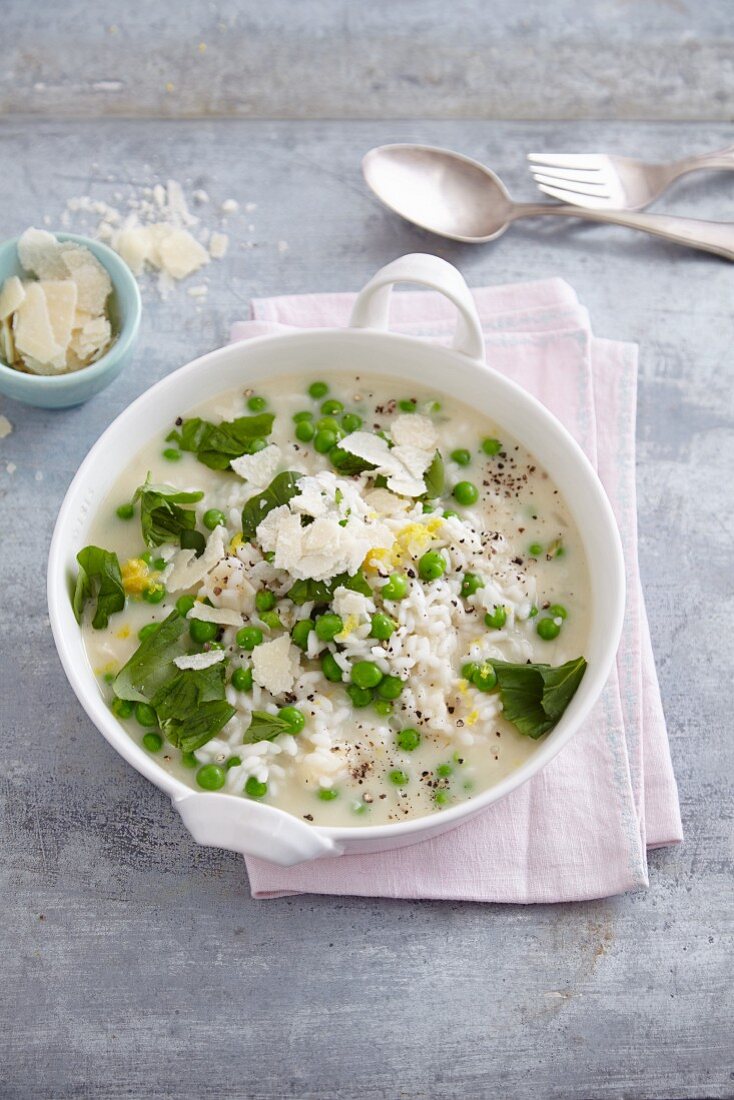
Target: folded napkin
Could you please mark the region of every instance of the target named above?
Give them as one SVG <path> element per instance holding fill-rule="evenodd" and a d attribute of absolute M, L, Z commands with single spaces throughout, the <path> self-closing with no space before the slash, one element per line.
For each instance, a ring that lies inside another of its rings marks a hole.
<path fill-rule="evenodd" d="M 469 822 L 441 836 L 396 851 L 331 858 L 284 868 L 248 857 L 246 861 L 253 897 L 268 898 L 303 892 L 312 893 L 524 903 L 581 900 L 625 892 L 648 884 L 646 849 L 678 843 L 682 838 L 679 805 L 638 569 L 635 474 L 637 346 L 593 337 L 588 316 L 568 283 L 555 279 L 479 289 L 474 294 L 485 336 L 487 362 L 534 394 L 561 420 L 595 465 L 614 509 L 623 542 L 627 581 L 627 607 L 616 667 L 584 728 L 540 774 Z M 343 294 L 321 294 L 254 301 L 253 320 L 233 325 L 232 341 L 296 327 L 346 326 L 354 296 Z M 451 303 L 431 292 L 393 294 L 391 328 L 403 333 L 445 343 L 450 339 L 455 319 Z"/>

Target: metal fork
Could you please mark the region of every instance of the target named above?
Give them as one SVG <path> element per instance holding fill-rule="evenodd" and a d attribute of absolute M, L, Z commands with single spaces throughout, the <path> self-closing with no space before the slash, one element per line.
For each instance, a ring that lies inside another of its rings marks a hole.
<path fill-rule="evenodd" d="M 675 179 L 689 172 L 704 169 L 734 169 L 734 145 L 721 150 L 664 164 L 652 164 L 626 157 L 597 154 L 529 154 L 530 170 L 541 192 L 564 202 L 591 209 L 641 210 L 659 197 Z"/>

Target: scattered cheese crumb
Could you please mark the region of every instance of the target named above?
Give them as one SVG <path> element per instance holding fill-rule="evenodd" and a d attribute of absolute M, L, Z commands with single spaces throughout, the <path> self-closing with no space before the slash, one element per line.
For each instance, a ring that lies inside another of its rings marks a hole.
<path fill-rule="evenodd" d="M 239 209 L 239 203 L 230 197 L 221 204 L 221 209 L 223 213 L 227 214 L 236 213 Z"/>
<path fill-rule="evenodd" d="M 229 238 L 227 234 L 216 232 L 212 232 L 209 244 L 209 254 L 214 259 L 222 259 L 226 254 L 229 244 Z"/>
<path fill-rule="evenodd" d="M 0 439 L 4 439 L 11 434 L 13 430 L 13 426 L 12 424 L 5 415 L 0 415 Z M 15 470 L 15 466 L 10 462 L 6 467 L 7 472 L 11 473 Z M 13 467 L 12 471 L 10 468 L 11 464 Z"/>
<path fill-rule="evenodd" d="M 231 461 L 230 465 L 233 471 L 251 484 L 254 491 L 267 486 L 275 474 L 281 459 L 281 450 L 277 445 L 271 444 L 252 455 L 244 455 Z"/>

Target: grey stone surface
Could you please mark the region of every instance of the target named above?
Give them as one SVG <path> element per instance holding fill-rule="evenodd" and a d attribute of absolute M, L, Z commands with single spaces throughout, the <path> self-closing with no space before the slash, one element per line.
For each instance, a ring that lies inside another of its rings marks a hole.
<path fill-rule="evenodd" d="M 111 0 L 28 3 L 24 0 L 3 0 L 3 64 L 0 70 L 0 110 L 90 116 L 102 113 L 180 117 L 236 116 L 247 118 L 546 118 L 731 119 L 734 108 L 734 26 L 729 0 L 559 0 L 491 1 L 463 0 L 373 0 L 372 4 L 343 0 L 219 0 L 215 3 L 185 0 L 159 5 Z"/>
<path fill-rule="evenodd" d="M 140 345 L 132 368 L 84 407 L 55 414 L 1 401 L 15 431 L 0 443 L 1 876 L 0 1093 L 3 1097 L 240 1097 L 283 1098 L 508 1097 L 606 1098 L 725 1097 L 734 1095 L 731 836 L 734 759 L 730 713 L 732 601 L 732 269 L 727 263 L 619 229 L 524 222 L 493 245 L 476 249 L 446 244 L 397 221 L 370 198 L 359 179 L 359 155 L 388 139 L 448 144 L 492 163 L 521 198 L 533 196 L 521 160 L 531 147 L 649 148 L 656 156 L 732 142 L 731 126 L 456 122 L 61 122 L 12 118 L 0 126 L 4 234 L 11 235 L 47 214 L 55 226 L 67 198 L 84 192 L 106 200 L 130 183 L 171 176 L 205 188 L 213 198 L 257 202 L 257 210 L 230 221 L 234 244 L 225 260 L 210 267 L 211 295 L 200 313 L 182 289 L 162 303 L 149 289 Z M 308 897 L 253 903 L 239 857 L 194 846 L 164 797 L 119 759 L 87 720 L 61 673 L 46 619 L 43 573 L 52 524 L 69 481 L 94 439 L 129 401 L 174 367 L 219 343 L 254 295 L 360 287 L 378 266 L 404 251 L 435 251 L 456 262 L 473 285 L 561 274 L 590 308 L 597 334 L 640 341 L 639 479 L 642 568 L 688 839 L 680 849 L 652 853 L 649 891 L 581 905 L 514 907 Z M 732 175 L 689 176 L 660 207 L 712 219 L 732 216 Z"/>

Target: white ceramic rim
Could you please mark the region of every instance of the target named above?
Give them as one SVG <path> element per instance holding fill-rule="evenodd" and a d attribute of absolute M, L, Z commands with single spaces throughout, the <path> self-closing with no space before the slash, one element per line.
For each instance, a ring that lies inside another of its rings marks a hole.
<path fill-rule="evenodd" d="M 610 573 L 604 578 L 612 597 L 612 607 L 605 622 L 605 646 L 601 657 L 588 666 L 582 683 L 559 724 L 537 747 L 527 761 L 495 785 L 449 809 L 390 825 L 337 827 L 306 824 L 286 811 L 250 803 L 267 812 L 271 822 L 284 817 L 310 832 L 333 841 L 386 841 L 395 840 L 439 828 L 443 832 L 506 796 L 537 774 L 567 745 L 597 701 L 611 671 L 620 638 L 624 612 L 625 577 L 621 542 L 613 513 L 598 476 L 578 444 L 554 416 L 533 396 L 480 360 L 444 347 L 432 349 L 465 368 L 468 364 L 488 373 L 494 386 L 533 415 L 536 429 L 548 434 L 568 456 L 595 501 L 608 544 Z M 206 798 L 165 770 L 130 737 L 108 708 L 96 684 L 91 692 L 77 667 L 66 634 L 70 613 L 68 565 L 78 547 L 70 550 L 72 524 L 84 510 L 83 485 L 108 448 L 108 440 L 134 420 L 141 409 L 160 398 L 190 376 L 209 369 L 214 376 L 216 366 L 246 348 L 249 355 L 276 341 L 282 349 L 333 339 L 374 342 L 376 355 L 386 340 L 389 347 L 423 345 L 416 337 L 365 328 L 304 330 L 252 338 L 243 345 L 229 345 L 206 354 L 177 369 L 142 394 L 113 421 L 90 450 L 71 483 L 60 508 L 51 543 L 48 570 L 48 600 L 52 632 L 66 676 L 89 718 L 122 757 L 176 802 L 196 796 Z M 243 800 L 235 795 L 216 793 L 216 798 L 241 805 Z M 376 278 L 361 293 L 378 291 L 382 285 Z M 583 521 L 573 514 L 585 546 Z M 224 389 L 215 385 L 211 390 L 212 398 Z M 325 374 L 337 375 L 341 372 L 326 367 Z M 564 497 L 573 513 L 573 502 Z"/>

